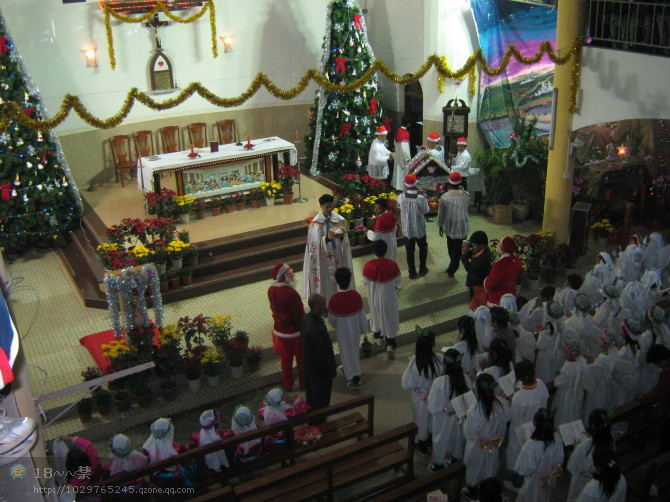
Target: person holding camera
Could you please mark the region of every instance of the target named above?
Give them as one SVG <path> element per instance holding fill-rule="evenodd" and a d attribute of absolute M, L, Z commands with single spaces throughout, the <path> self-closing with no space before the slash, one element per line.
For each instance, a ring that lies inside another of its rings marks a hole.
<path fill-rule="evenodd" d="M 438 217 L 439 234 L 442 238 L 446 233 L 447 239 L 448 252 L 450 259 L 450 264 L 446 271 L 449 277 L 453 278 L 459 266 L 462 252 L 462 244 L 469 231 L 469 220 L 468 209 L 470 198 L 468 192 L 462 189 L 461 185 L 462 179 L 462 174 L 453 171 L 449 176 L 449 181 L 447 192 L 442 195 L 439 202 Z"/>
<path fill-rule="evenodd" d="M 473 310 L 482 305 L 486 305 L 486 292 L 483 285 L 485 279 L 490 272 L 492 265 L 492 255 L 488 245 L 488 238 L 486 233 L 482 231 L 475 231 L 471 236 L 469 241 L 463 241 L 461 261 L 467 273 L 466 281 L 466 285 L 469 289 L 470 299 L 470 308 Z"/>

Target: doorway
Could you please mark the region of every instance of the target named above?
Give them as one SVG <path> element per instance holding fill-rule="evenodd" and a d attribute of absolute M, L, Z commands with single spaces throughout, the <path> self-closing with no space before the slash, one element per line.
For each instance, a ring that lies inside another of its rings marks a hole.
<path fill-rule="evenodd" d="M 423 143 L 423 96 L 421 84 L 417 81 L 404 87 L 404 116 L 408 118 L 410 122 L 408 126 L 408 130 L 410 137 L 410 153 L 412 157 L 416 155 L 418 149 Z"/>

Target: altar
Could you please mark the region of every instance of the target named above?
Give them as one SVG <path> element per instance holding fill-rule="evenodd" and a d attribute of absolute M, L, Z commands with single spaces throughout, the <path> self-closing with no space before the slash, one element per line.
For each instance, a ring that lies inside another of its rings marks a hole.
<path fill-rule="evenodd" d="M 244 144 L 232 144 L 218 145 L 218 151 L 212 152 L 210 148 L 193 149 L 198 156 L 194 158 L 189 157 L 190 150 L 138 158 L 138 185 L 141 190 L 161 192 L 161 175 L 174 172 L 178 196 L 188 194 L 197 198 L 221 196 L 250 190 L 260 187 L 260 182 L 276 180 L 280 161 L 285 165 L 295 165 L 297 161 L 297 151 L 295 145 L 278 137 L 269 137 L 251 141 L 253 148 L 247 149 Z"/>

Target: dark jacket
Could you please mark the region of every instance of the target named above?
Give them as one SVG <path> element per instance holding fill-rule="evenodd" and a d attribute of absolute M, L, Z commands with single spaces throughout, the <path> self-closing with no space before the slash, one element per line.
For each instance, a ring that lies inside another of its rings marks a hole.
<path fill-rule="evenodd" d="M 332 379 L 336 377 L 336 362 L 333 349 L 333 345 L 323 318 L 322 318 L 310 312 L 305 314 L 301 321 L 300 330 L 302 336 L 304 373 L 306 378 L 316 380 Z"/>
<path fill-rule="evenodd" d="M 467 273 L 466 282 L 466 287 L 482 286 L 485 278 L 489 275 L 492 265 L 492 258 L 490 249 L 486 246 L 480 255 L 474 256 L 472 249 L 462 255 L 461 260 L 464 267 Z"/>

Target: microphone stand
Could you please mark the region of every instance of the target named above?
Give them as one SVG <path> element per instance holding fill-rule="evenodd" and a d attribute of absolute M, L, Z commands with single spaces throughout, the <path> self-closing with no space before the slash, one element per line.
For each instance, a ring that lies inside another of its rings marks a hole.
<path fill-rule="evenodd" d="M 308 202 L 308 198 L 302 197 L 301 190 L 301 180 L 302 176 L 301 169 L 301 164 L 299 160 L 298 162 L 298 169 L 299 175 L 298 180 L 299 194 L 298 198 L 294 199 L 293 202 L 296 203 L 303 203 Z M 301 142 L 297 139 L 294 143 L 296 147 L 296 151 L 298 151 L 298 145 Z"/>

